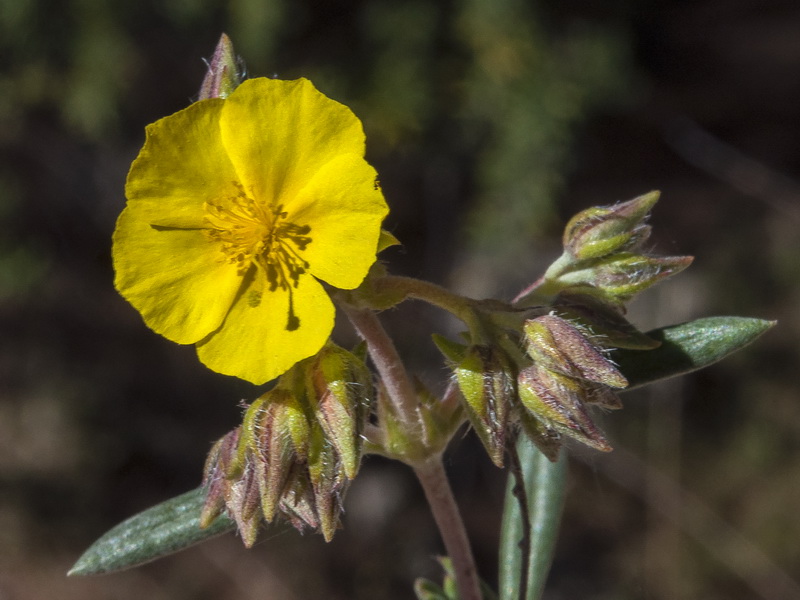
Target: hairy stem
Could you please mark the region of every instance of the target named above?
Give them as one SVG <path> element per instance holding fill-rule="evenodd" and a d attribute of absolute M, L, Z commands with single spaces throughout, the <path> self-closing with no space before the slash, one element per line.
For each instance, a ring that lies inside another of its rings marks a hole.
<path fill-rule="evenodd" d="M 416 427 L 416 397 L 415 390 L 392 340 L 389 336 L 375 313 L 369 309 L 359 309 L 340 302 L 340 306 L 347 316 L 360 336 L 366 341 L 369 354 L 378 372 L 385 387 L 387 394 L 393 405 L 400 420 L 410 427 Z"/>
<path fill-rule="evenodd" d="M 447 552 L 452 563 L 460 600 L 481 600 L 480 586 L 475 565 L 466 531 L 448 481 L 440 455 L 414 467 L 415 473 L 422 486 Z"/>
<path fill-rule="evenodd" d="M 476 322 L 473 307 L 474 300 L 455 294 L 440 286 L 423 280 L 401 276 L 387 275 L 376 280 L 375 285 L 379 291 L 402 291 L 409 297 L 427 302 L 451 313 L 470 327 Z"/>
<path fill-rule="evenodd" d="M 412 466 L 422 486 L 448 554 L 452 561 L 460 600 L 481 600 L 480 589 L 474 560 L 463 522 L 454 498 L 441 461 L 441 456 L 437 455 Z M 417 419 L 416 396 L 413 386 L 393 342 L 372 310 L 356 308 L 341 302 L 341 307 L 361 337 L 366 341 L 369 353 L 386 389 L 388 395 L 398 415 L 410 430 L 420 429 Z"/>

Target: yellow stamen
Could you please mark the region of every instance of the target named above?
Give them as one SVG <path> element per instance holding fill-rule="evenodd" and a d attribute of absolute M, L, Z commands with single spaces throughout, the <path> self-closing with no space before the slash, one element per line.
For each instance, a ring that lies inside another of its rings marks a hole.
<path fill-rule="evenodd" d="M 279 288 L 289 293 L 289 312 L 287 329 L 292 330 L 299 328 L 299 319 L 294 315 L 292 289 L 298 286 L 300 276 L 308 271 L 309 264 L 300 254 L 313 239 L 309 236 L 311 229 L 308 225 L 300 226 L 287 220 L 288 215 L 281 204 L 270 210 L 247 194 L 241 184 L 233 183 L 239 192 L 232 196 L 205 203 L 207 229 L 205 231 L 209 239 L 218 244 L 226 262 L 236 264 L 238 273 L 243 276 L 254 263 L 263 271 L 269 284 L 269 291 L 274 292 Z M 250 302 L 260 302 L 260 297 L 254 301 L 251 297 Z"/>

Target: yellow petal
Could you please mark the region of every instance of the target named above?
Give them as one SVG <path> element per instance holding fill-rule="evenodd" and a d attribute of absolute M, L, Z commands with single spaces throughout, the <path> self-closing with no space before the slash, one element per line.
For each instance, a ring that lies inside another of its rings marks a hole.
<path fill-rule="evenodd" d="M 303 257 L 310 265 L 309 270 L 313 275 L 339 288 L 353 289 L 361 283 L 375 259 L 382 222 L 388 211 L 383 195 L 376 183 L 376 172 L 362 157 L 352 154 L 346 154 L 334 158 L 318 170 L 294 199 L 287 219 L 298 225 L 309 225 L 310 231 L 309 236 L 312 240 L 303 253 Z"/>
<path fill-rule="evenodd" d="M 238 377 L 258 385 L 266 382 L 282 374 L 299 361 L 313 355 L 321 349 L 330 335 L 334 321 L 334 306 L 319 282 L 307 274 L 299 278 L 298 287 L 292 289 L 293 313 L 300 323 L 296 329 L 290 330 L 287 326 L 290 316 L 290 294 L 279 287 L 274 293 L 265 289 L 259 299 L 258 286 L 254 284 L 242 293 L 235 303 L 222 326 L 197 345 L 198 358 L 207 366 L 217 372 Z"/>
<path fill-rule="evenodd" d="M 349 108 L 324 96 L 306 79 L 287 81 L 260 78 L 245 81 L 225 100 L 220 125 L 223 142 L 245 189 L 267 206 L 288 205 L 292 198 L 322 166 L 338 155 L 348 153 L 364 156 L 365 140 L 361 124 Z"/>
<path fill-rule="evenodd" d="M 135 211 L 137 219 L 156 225 L 187 228 L 204 227 L 204 202 L 236 194 L 234 169 L 222 145 L 219 123 L 223 100 L 212 99 L 196 103 L 181 111 L 147 126 L 145 144 L 130 170 L 126 184 L 126 193 L 129 208 Z"/>
<path fill-rule="evenodd" d="M 212 244 L 201 230 L 165 229 L 157 228 L 137 218 L 137 211 L 129 206 L 124 209 L 118 220 L 113 239 L 113 255 L 116 288 L 142 315 L 146 323 L 151 329 L 173 341 L 184 344 L 197 342 L 219 327 L 233 302 L 242 282 L 235 266 L 220 260 L 221 255 L 216 244 Z"/>

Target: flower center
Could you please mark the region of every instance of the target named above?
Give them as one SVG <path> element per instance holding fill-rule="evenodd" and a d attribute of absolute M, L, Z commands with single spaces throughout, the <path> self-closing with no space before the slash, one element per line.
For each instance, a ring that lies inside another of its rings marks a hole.
<path fill-rule="evenodd" d="M 269 209 L 248 195 L 241 184 L 233 183 L 239 192 L 233 196 L 205 203 L 207 229 L 205 231 L 209 239 L 219 244 L 225 261 L 236 265 L 238 273 L 243 276 L 254 262 L 263 270 L 271 293 L 279 289 L 289 292 L 289 309 L 287 330 L 296 330 L 299 326 L 299 320 L 294 313 L 293 302 L 293 289 L 298 286 L 300 276 L 306 272 L 310 264 L 299 255 L 313 239 L 308 235 L 311 230 L 309 225 L 300 226 L 287 220 L 288 215 L 281 204 Z M 261 291 L 255 290 L 250 292 L 247 300 L 253 308 L 261 302 Z"/>

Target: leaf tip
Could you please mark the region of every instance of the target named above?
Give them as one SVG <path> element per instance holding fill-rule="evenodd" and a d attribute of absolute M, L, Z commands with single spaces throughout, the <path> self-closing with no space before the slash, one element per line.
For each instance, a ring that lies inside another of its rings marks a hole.
<path fill-rule="evenodd" d="M 97 558 L 92 546 L 86 551 L 81 556 L 69 570 L 66 574 L 69 577 L 94 575 L 103 572 L 102 568 L 98 568 L 99 564 Z"/>

